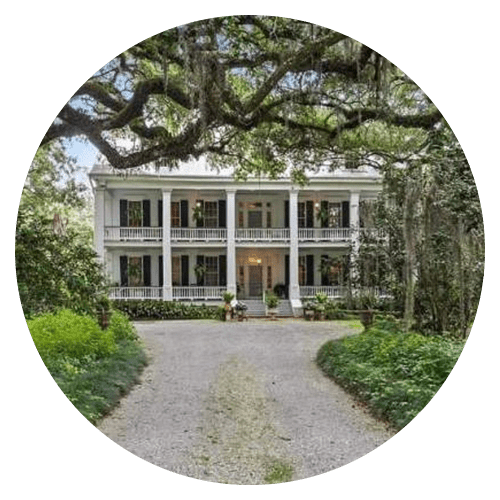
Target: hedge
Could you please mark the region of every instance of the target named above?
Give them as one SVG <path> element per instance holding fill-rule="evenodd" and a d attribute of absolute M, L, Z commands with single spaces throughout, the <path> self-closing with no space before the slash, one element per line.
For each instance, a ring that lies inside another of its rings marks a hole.
<path fill-rule="evenodd" d="M 116 300 L 112 302 L 113 308 L 123 312 L 132 320 L 154 319 L 159 320 L 198 319 L 213 319 L 224 320 L 224 306 L 213 306 L 188 304 L 180 302 L 148 300 L 124 301 Z"/>

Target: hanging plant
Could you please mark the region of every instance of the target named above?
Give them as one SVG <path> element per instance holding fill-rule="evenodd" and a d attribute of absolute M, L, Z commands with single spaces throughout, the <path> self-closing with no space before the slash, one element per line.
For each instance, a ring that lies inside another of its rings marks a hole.
<path fill-rule="evenodd" d="M 196 204 L 194 208 L 191 210 L 193 211 L 192 218 L 194 222 L 198 222 L 203 220 L 204 218 L 204 212 L 203 208 L 200 204 Z"/>
<path fill-rule="evenodd" d="M 322 226 L 328 225 L 329 219 L 329 211 L 323 207 L 324 208 L 319 209 L 317 213 L 317 218 L 320 222 Z"/>
<path fill-rule="evenodd" d="M 199 279 L 203 278 L 207 270 L 206 266 L 203 264 L 197 264 L 194 269 L 195 274 L 198 279 Z"/>

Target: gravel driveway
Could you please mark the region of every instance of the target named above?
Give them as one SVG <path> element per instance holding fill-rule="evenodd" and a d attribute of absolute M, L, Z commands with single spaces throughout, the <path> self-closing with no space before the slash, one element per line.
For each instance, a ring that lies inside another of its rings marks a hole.
<path fill-rule="evenodd" d="M 147 348 L 151 361 L 143 374 L 142 381 L 98 427 L 107 436 L 132 453 L 160 467 L 188 476 L 210 481 L 238 484 L 260 484 L 274 480 L 299 479 L 330 471 L 363 456 L 390 438 L 394 434 L 368 415 L 366 411 L 316 367 L 314 360 L 317 350 L 326 340 L 343 336 L 354 331 L 348 325 L 326 322 L 307 322 L 289 319 L 274 322 L 256 320 L 240 323 L 224 323 L 212 321 L 137 322 L 136 327 Z"/>

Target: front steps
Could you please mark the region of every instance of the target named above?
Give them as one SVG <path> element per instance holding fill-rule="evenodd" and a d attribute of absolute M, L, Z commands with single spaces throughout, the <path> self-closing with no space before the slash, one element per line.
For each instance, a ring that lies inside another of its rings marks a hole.
<path fill-rule="evenodd" d="M 256 299 L 244 299 L 240 301 L 249 307 L 248 308 L 245 314 L 249 317 L 266 317 L 266 307 L 262 300 Z M 293 311 L 289 299 L 281 299 L 277 310 L 276 317 L 293 317 Z"/>

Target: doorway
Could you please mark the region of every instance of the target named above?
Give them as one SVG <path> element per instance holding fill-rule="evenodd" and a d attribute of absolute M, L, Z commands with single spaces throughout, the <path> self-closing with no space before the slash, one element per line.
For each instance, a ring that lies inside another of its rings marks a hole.
<path fill-rule="evenodd" d="M 261 297 L 263 292 L 262 283 L 262 266 L 258 265 L 259 266 L 249 266 L 249 297 Z"/>

